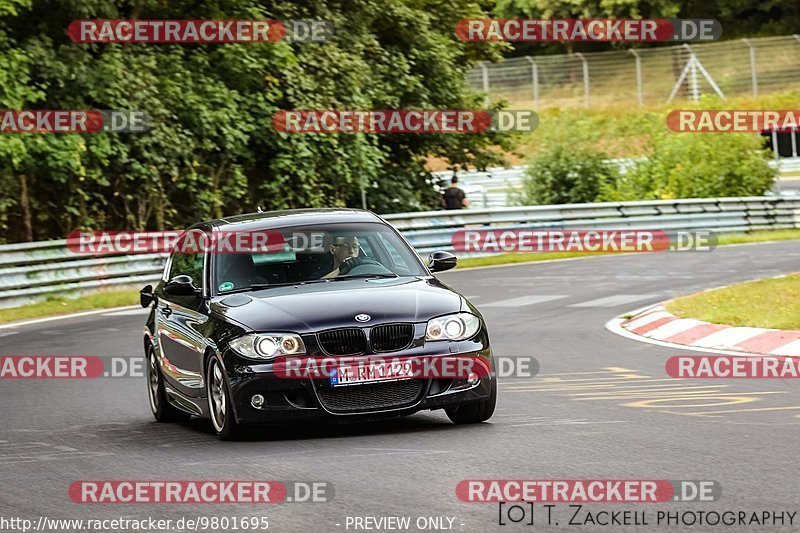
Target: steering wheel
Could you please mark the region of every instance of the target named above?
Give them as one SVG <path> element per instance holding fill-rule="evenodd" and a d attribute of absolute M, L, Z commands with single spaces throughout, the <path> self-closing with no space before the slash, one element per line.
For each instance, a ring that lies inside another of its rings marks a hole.
<path fill-rule="evenodd" d="M 385 267 L 379 262 L 373 259 L 362 257 L 353 257 L 345 260 L 339 267 L 339 275 L 381 274 L 391 273 L 391 271 Z"/>

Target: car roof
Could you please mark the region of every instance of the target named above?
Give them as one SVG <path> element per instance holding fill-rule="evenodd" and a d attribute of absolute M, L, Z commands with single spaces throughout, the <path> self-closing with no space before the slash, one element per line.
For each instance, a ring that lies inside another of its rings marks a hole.
<path fill-rule="evenodd" d="M 249 213 L 215 219 L 196 224 L 192 228 L 201 227 L 218 231 L 240 231 L 257 230 L 295 226 L 334 223 L 384 222 L 380 217 L 371 212 L 358 209 L 334 208 L 326 208 L 324 209 L 296 209 Z"/>

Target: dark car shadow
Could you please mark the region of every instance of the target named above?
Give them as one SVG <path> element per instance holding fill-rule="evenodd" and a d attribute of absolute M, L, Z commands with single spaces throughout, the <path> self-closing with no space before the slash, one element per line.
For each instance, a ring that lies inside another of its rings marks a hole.
<path fill-rule="evenodd" d="M 284 441 L 318 439 L 346 438 L 377 435 L 397 435 L 415 433 L 429 433 L 459 430 L 458 426 L 446 419 L 429 413 L 418 413 L 413 415 L 387 419 L 346 422 L 319 421 L 247 426 L 241 428 L 235 440 L 244 442 L 263 441 Z M 181 424 L 185 429 L 207 434 L 217 438 L 209 420 L 194 418 Z"/>

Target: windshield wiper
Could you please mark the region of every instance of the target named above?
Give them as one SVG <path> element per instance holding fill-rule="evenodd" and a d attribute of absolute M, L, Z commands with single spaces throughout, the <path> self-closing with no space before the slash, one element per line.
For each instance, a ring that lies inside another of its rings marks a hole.
<path fill-rule="evenodd" d="M 334 281 L 338 281 L 352 279 L 376 279 L 395 278 L 400 277 L 396 274 L 363 274 L 349 275 L 341 275 L 333 278 L 329 278 L 329 280 Z"/>
<path fill-rule="evenodd" d="M 329 279 L 316 279 L 314 280 L 310 280 L 291 282 L 271 283 L 273 284 L 265 283 L 257 284 L 253 284 L 248 288 L 253 289 L 265 289 L 275 287 L 282 287 L 289 286 L 310 284 L 319 283 L 325 283 L 331 280 Z"/>

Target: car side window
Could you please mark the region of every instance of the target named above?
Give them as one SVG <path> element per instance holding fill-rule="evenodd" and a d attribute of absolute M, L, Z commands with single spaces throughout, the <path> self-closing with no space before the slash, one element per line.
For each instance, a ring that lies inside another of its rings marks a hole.
<path fill-rule="evenodd" d="M 192 279 L 196 287 L 202 288 L 203 284 L 203 267 L 204 257 L 202 253 L 173 253 L 171 263 L 168 279 L 171 279 L 179 275 L 189 275 Z"/>
<path fill-rule="evenodd" d="M 363 256 L 371 258 L 375 258 L 375 253 L 371 246 L 370 241 L 370 235 L 355 235 L 359 239 L 359 243 L 361 247 L 361 251 Z"/>
<path fill-rule="evenodd" d="M 393 243 L 388 240 L 382 235 L 379 234 L 378 237 L 382 245 L 388 253 L 391 261 L 394 266 L 404 269 L 408 269 L 408 265 L 403 259 L 401 255 Z"/>

